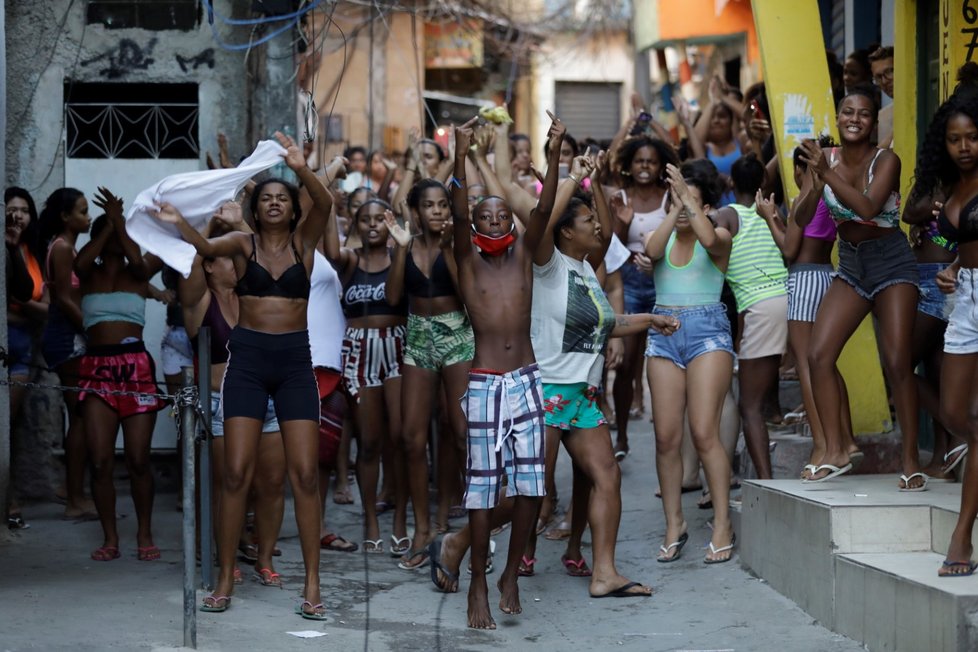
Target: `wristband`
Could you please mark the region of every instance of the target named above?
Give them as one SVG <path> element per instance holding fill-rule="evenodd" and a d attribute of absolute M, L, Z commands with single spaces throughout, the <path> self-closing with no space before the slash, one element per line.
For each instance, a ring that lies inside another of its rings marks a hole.
<path fill-rule="evenodd" d="M 449 180 L 449 184 L 459 188 L 461 187 L 461 182 L 464 182 L 466 180 L 465 177 L 458 178 L 453 175 Z"/>
<path fill-rule="evenodd" d="M 576 185 L 580 185 L 581 181 L 582 180 L 577 178 L 571 174 L 568 174 L 568 178 L 572 180 Z"/>

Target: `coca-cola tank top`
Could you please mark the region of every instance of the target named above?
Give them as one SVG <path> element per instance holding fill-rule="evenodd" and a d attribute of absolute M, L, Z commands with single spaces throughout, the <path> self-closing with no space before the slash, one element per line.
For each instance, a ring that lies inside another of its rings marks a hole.
<path fill-rule="evenodd" d="M 349 319 L 377 315 L 384 315 L 407 316 L 407 304 L 404 298 L 396 305 L 389 305 L 386 300 L 385 287 L 390 267 L 376 272 L 367 272 L 361 269 L 358 264 L 341 297 L 341 302 L 344 315 Z"/>

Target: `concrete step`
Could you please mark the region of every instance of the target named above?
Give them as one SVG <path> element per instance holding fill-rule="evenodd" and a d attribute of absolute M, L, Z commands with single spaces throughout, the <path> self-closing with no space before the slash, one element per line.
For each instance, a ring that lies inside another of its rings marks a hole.
<path fill-rule="evenodd" d="M 978 577 L 954 578 L 941 578 L 936 575 L 944 556 L 931 552 L 896 553 L 840 554 L 836 556 L 835 573 L 835 622 L 832 629 L 863 643 L 871 650 L 906 651 L 934 650 L 968 652 L 978 649 Z"/>
<path fill-rule="evenodd" d="M 937 578 L 937 572 L 959 512 L 961 484 L 932 482 L 926 492 L 899 492 L 895 475 L 847 476 L 821 484 L 804 484 L 797 480 L 745 481 L 743 489 L 743 504 L 738 520 L 741 562 L 827 627 L 864 643 L 872 650 L 978 650 L 978 631 L 969 614 L 978 620 L 978 578 Z M 918 614 L 913 621 L 906 611 Z"/>

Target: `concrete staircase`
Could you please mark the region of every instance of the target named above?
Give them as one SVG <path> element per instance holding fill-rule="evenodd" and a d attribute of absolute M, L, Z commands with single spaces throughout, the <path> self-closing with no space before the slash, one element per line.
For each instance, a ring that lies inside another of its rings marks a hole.
<path fill-rule="evenodd" d="M 964 652 L 978 651 L 978 575 L 965 578 L 939 578 L 937 574 L 956 520 L 960 499 L 961 484 L 931 481 L 926 492 L 912 493 L 898 492 L 896 475 L 856 475 L 809 486 L 796 480 L 744 481 L 742 510 L 738 517 L 739 556 L 742 564 L 827 627 L 865 644 L 869 650 L 902 652 L 945 651 Z"/>

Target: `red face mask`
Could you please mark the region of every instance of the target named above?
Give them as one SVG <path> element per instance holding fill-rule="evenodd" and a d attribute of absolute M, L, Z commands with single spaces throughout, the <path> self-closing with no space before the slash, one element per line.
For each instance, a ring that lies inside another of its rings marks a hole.
<path fill-rule="evenodd" d="M 479 233 L 473 228 L 473 232 L 472 241 L 482 252 L 490 256 L 495 257 L 502 255 L 516 240 L 515 227 L 515 223 L 510 232 L 504 235 L 498 236 L 491 236 Z"/>

